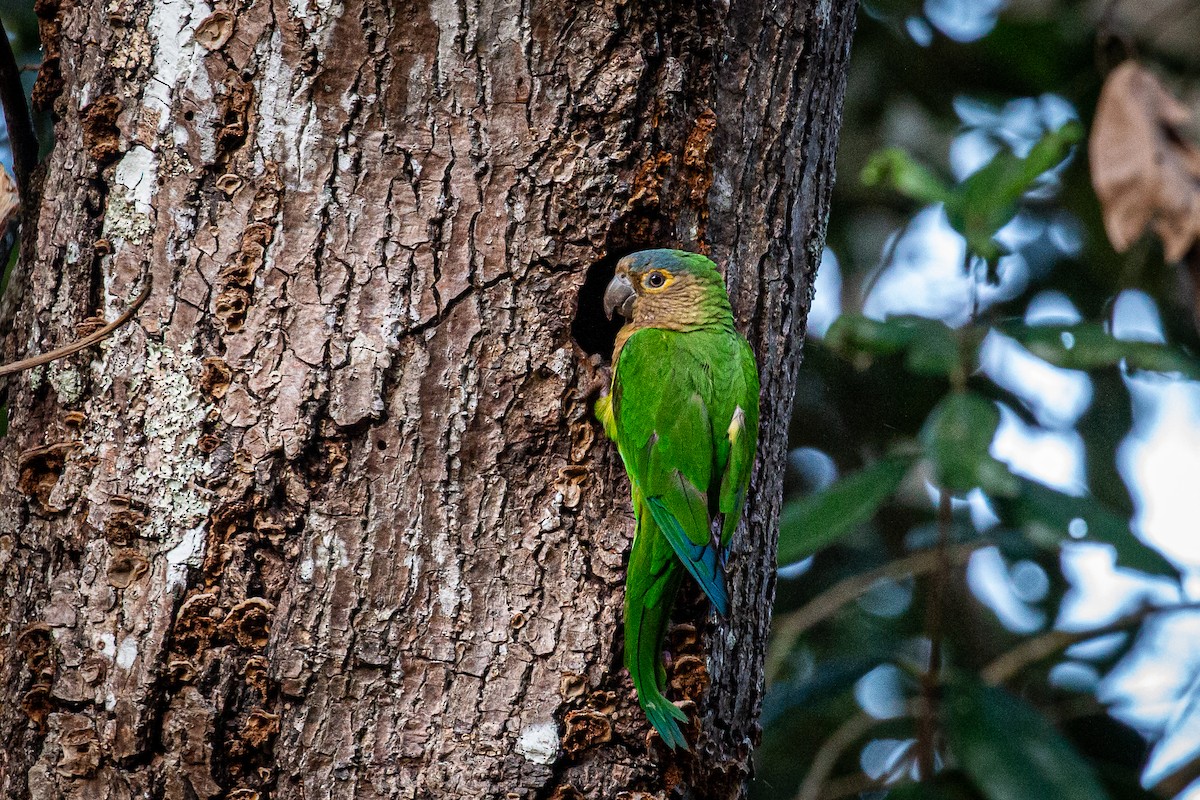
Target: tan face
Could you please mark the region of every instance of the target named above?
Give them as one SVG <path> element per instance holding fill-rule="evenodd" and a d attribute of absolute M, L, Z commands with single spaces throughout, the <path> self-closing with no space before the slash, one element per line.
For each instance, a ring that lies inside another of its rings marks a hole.
<path fill-rule="evenodd" d="M 666 267 L 638 265 L 628 258 L 618 261 L 616 272 L 606 291 L 604 300 L 606 313 L 611 317 L 615 311 L 637 325 L 662 324 L 688 324 L 697 313 L 704 290 L 701 281 L 689 272 L 675 272 Z"/>

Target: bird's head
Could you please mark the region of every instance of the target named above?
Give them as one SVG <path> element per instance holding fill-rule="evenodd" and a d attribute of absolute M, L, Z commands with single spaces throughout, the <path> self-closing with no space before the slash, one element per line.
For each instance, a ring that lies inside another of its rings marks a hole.
<path fill-rule="evenodd" d="M 624 257 L 617 263 L 616 272 L 604 293 L 604 309 L 609 318 L 618 313 L 637 326 L 685 327 L 725 321 L 732 317 L 723 279 L 713 262 L 703 255 L 679 250 L 656 249 L 636 252 Z"/>

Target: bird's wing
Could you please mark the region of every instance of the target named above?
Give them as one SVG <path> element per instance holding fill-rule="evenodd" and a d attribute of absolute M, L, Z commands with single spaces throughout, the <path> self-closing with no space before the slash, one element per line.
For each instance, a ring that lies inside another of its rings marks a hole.
<path fill-rule="evenodd" d="M 737 395 L 728 426 L 723 433 L 729 440 L 729 454 L 722 477 L 719 498 L 719 509 L 723 516 L 722 543 L 728 545 L 741 517 L 757 447 L 759 400 L 759 382 L 755 357 L 747 342 L 738 336 L 738 354 L 729 389 Z"/>
<path fill-rule="evenodd" d="M 702 393 L 708 375 L 685 334 L 647 328 L 632 335 L 623 348 L 615 368 L 613 409 L 619 447 L 628 472 L 655 522 L 688 572 L 694 577 L 721 615 L 729 610 L 721 559 L 721 542 L 712 533 L 707 490 L 712 483 L 714 464 L 713 423 Z"/>

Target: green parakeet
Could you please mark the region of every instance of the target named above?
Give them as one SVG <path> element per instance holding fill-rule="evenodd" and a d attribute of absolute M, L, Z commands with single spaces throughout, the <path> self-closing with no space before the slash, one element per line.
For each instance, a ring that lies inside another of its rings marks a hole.
<path fill-rule="evenodd" d="M 615 342 L 610 393 L 597 401 L 596 412 L 610 438 L 616 442 L 631 484 L 636 530 L 627 574 L 625 609 L 625 661 L 646 716 L 669 747 L 688 747 L 679 725 L 688 717 L 662 694 L 666 679 L 661 656 L 673 602 L 686 572 L 696 580 L 719 615 L 727 615 L 729 603 L 723 567 L 730 539 L 740 520 L 757 445 L 759 384 L 756 361 L 748 342 L 737 332 L 723 278 L 708 257 L 684 251 L 662 249 L 637 252 L 620 260 L 603 298 L 610 319 L 615 310 L 627 319 Z"/>

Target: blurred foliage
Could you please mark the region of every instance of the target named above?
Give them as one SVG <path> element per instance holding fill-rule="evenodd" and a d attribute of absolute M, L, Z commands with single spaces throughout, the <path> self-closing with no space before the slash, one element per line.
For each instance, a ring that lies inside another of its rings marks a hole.
<path fill-rule="evenodd" d="M 780 564 L 790 564 L 808 557 L 852 532 L 859 526 L 873 518 L 880 505 L 894 493 L 915 459 L 898 454 L 883 459 L 840 481 L 829 489 L 794 500 L 785 507 L 779 522 L 780 530 L 788 533 L 780 539 L 777 557 Z"/>
<path fill-rule="evenodd" d="M 994 237 L 1017 215 L 1020 201 L 1043 175 L 1063 161 L 1071 146 L 1079 142 L 1083 129 L 1073 120 L 1057 130 L 1045 133 L 1024 157 L 1002 148 L 989 162 L 958 183 L 951 186 L 935 176 L 899 148 L 888 148 L 874 154 L 863 171 L 862 180 L 868 187 L 888 186 L 911 199 L 923 203 L 941 203 L 952 228 L 964 237 L 969 255 L 987 263 L 989 279 L 994 280 L 999 258 L 1010 251 Z"/>
<path fill-rule="evenodd" d="M 33 3 L 28 0 L 0 0 L 0 16 L 12 42 L 13 49 L 19 64 L 37 64 L 41 61 L 39 55 L 40 45 L 37 17 L 34 12 Z"/>
<path fill-rule="evenodd" d="M 780 578 L 753 798 L 823 800 L 840 797 L 1124 800 L 1172 796 L 1143 789 L 1140 777 L 1156 732 L 1136 731 L 1109 712 L 1095 682 L 1055 679 L 1056 666 L 1082 663 L 1102 677 L 1130 653 L 1152 609 L 1143 608 L 1117 621 L 1128 634 L 1085 660 L 1064 653 L 1074 640 L 1053 629 L 1072 584 L 1059 557 L 1075 540 L 1107 546 L 1120 567 L 1179 586 L 1178 568 L 1133 534 L 1133 501 L 1117 467 L 1117 453 L 1133 424 L 1130 377 L 1150 373 L 1161 382 L 1200 379 L 1200 347 L 1187 280 L 1150 236 L 1123 255 L 1107 242 L 1087 170 L 1086 135 L 1106 72 L 1130 52 L 1153 64 L 1181 97 L 1200 82 L 1200 52 L 1187 44 L 1200 34 L 1200 17 L 1188 4 L 1038 0 L 863 0 L 851 64 L 828 245 L 840 270 L 840 318 L 807 341 L 791 430 L 792 457 L 780 527 Z M 868 303 L 903 256 L 907 236 L 932 206 L 961 243 L 961 270 L 974 288 L 951 314 L 870 313 Z M 999 341 L 1046 365 L 1088 374 L 1093 394 L 1085 410 L 1065 423 L 1052 421 L 985 365 L 985 348 Z M 996 453 L 995 437 L 1005 418 L 1032 430 L 1068 430 L 1082 442 L 1086 488 L 1070 494 L 1013 471 Z M 1035 576 L 1020 598 L 1027 618 L 1021 626 L 1003 617 L 968 583 L 963 564 L 989 547 L 1011 573 Z M 1125 289 L 1144 290 L 1157 305 L 1167 343 L 1127 340 L 1113 333 L 1114 298 Z M 1050 291 L 1070 302 L 1084 321 L 1027 319 L 1025 314 Z M 1028 269 L 1024 282 L 1012 280 L 1009 255 Z M 1036 233 L 1012 236 L 1017 224 Z"/>
<path fill-rule="evenodd" d="M 950 682 L 943 700 L 945 736 L 948 748 L 960 763 L 963 771 L 989 800 L 1028 800 L 1032 798 L 1055 798 L 1059 800 L 1098 800 L 1107 796 L 1090 766 L 1038 711 L 1006 691 L 961 678 Z"/>

